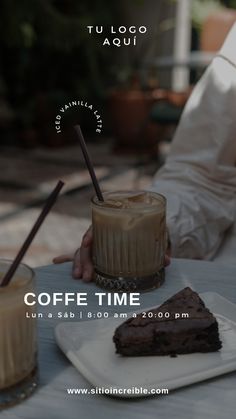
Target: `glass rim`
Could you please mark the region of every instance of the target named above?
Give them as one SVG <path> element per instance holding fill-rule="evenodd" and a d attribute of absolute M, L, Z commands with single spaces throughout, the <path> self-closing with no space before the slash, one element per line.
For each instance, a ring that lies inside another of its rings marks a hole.
<path fill-rule="evenodd" d="M 156 195 L 161 198 L 159 202 L 160 203 L 164 205 L 166 208 L 166 203 L 167 201 L 165 196 L 157 192 L 150 190 L 118 190 L 114 191 L 109 191 L 103 192 L 103 195 L 115 193 L 149 193 L 155 195 Z M 91 203 L 97 207 L 107 209 L 113 211 L 120 211 L 121 209 L 121 208 L 109 207 L 103 206 L 99 200 L 98 199 L 97 195 L 94 195 L 91 199 Z M 142 209 L 149 209 L 156 210 L 154 209 L 158 206 L 156 205 L 152 205 L 151 207 L 149 203 L 141 208 L 134 207 L 132 208 L 123 208 L 122 207 L 122 211 L 134 211 Z"/>
<path fill-rule="evenodd" d="M 29 266 L 25 263 L 23 263 L 21 262 L 18 266 L 17 270 L 16 271 L 13 276 L 17 273 L 18 268 L 22 267 L 26 269 L 30 274 L 29 278 L 26 278 L 26 283 L 25 281 L 24 286 L 28 285 L 28 283 L 34 279 L 35 275 L 35 271 Z M 0 268 L 1 268 L 1 262 L 11 265 L 13 261 L 13 260 L 6 258 L 0 258 Z M 7 288 L 9 286 L 7 286 L 3 288 Z M 1 269 L 0 269 L 0 273 L 1 273 Z M 23 286 L 22 287 L 23 289 Z"/>

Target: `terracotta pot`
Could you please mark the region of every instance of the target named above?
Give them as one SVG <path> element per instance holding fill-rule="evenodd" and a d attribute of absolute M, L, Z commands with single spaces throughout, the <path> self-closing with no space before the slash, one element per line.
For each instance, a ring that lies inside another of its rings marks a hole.
<path fill-rule="evenodd" d="M 184 92 L 182 92 L 168 91 L 167 96 L 167 100 L 172 104 L 178 107 L 183 107 L 186 103 L 191 92 L 190 88 L 188 91 Z"/>
<path fill-rule="evenodd" d="M 201 36 L 201 50 L 208 52 L 214 52 L 219 50 L 223 44 L 224 41 L 233 24 L 235 23 L 236 19 L 236 10 L 226 8 L 215 12 L 210 15 L 203 24 Z"/>
<path fill-rule="evenodd" d="M 109 102 L 109 106 L 111 117 L 113 131 L 118 147 L 141 149 L 149 147 L 155 140 L 155 135 L 150 127 L 149 116 L 150 110 L 154 100 L 151 92 L 145 92 L 138 90 L 115 90 L 110 93 Z"/>

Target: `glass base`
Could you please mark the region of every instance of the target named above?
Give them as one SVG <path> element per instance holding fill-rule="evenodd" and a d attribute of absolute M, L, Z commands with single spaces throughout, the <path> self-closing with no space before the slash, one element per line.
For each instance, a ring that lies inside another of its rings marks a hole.
<path fill-rule="evenodd" d="M 33 371 L 24 379 L 20 382 L 16 384 L 15 385 L 2 390 L 0 390 L 0 410 L 4 409 L 5 408 L 13 406 L 19 403 L 29 397 L 35 390 L 37 386 L 38 382 L 38 369 L 36 366 Z"/>
<path fill-rule="evenodd" d="M 164 283 L 165 279 L 165 270 L 163 266 L 158 272 L 153 274 L 154 275 L 139 277 L 119 277 L 109 276 L 100 272 L 95 269 L 95 283 L 100 287 L 110 291 L 119 292 L 123 292 L 146 291 L 160 287 Z"/>

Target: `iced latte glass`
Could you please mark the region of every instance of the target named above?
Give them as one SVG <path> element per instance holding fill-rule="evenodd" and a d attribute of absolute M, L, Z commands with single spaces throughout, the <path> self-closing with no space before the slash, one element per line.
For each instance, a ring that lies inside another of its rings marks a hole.
<path fill-rule="evenodd" d="M 32 270 L 24 264 L 20 264 L 14 276 L 9 284 L 4 287 L 0 287 L 0 408 L 10 405 L 14 405 L 30 395 L 36 387 L 37 383 L 36 338 L 36 319 L 31 316 L 34 311 L 33 306 L 26 306 L 24 302 L 24 297 L 25 293 L 34 291 L 34 274 Z M 11 261 L 0 259 L 0 281 L 9 268 Z M 26 312 L 30 313 L 30 318 L 26 318 Z"/>
<path fill-rule="evenodd" d="M 107 192 L 103 194 L 104 198 L 104 202 L 98 201 L 97 196 L 92 199 L 93 252 L 93 260 L 95 272 L 95 278 L 97 285 L 110 290 L 125 292 L 136 291 L 142 291 L 158 287 L 164 282 L 164 260 L 166 248 L 166 201 L 163 196 L 153 192 L 117 191 L 119 192 Z"/>

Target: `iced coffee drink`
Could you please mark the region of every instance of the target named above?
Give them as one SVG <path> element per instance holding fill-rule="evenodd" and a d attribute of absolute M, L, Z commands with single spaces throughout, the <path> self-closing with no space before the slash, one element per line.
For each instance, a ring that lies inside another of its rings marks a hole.
<path fill-rule="evenodd" d="M 14 404 L 31 394 L 36 386 L 36 329 L 35 318 L 26 318 L 26 311 L 33 313 L 34 309 L 25 305 L 24 300 L 25 293 L 29 292 L 33 292 L 33 271 L 25 265 L 21 264 L 18 268 L 16 273 L 8 285 L 4 287 L 0 287 L 0 408 L 10 404 Z M 0 260 L 0 282 L 12 262 L 4 260 Z"/>
<path fill-rule="evenodd" d="M 154 192 L 132 192 L 108 192 L 103 194 L 104 198 L 104 202 L 99 201 L 96 197 L 92 199 L 93 250 L 93 259 L 97 284 L 108 289 L 121 291 L 146 290 L 160 286 L 164 279 L 164 259 L 166 248 L 166 202 L 164 197 Z"/>

